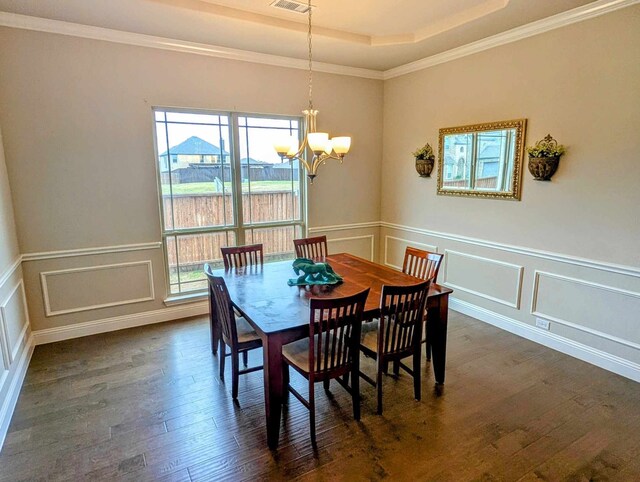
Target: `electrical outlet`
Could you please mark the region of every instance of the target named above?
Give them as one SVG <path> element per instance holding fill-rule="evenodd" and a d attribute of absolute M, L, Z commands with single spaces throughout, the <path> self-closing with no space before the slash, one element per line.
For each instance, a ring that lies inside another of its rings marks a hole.
<path fill-rule="evenodd" d="M 540 318 L 536 318 L 536 327 L 546 330 L 549 330 L 550 328 L 550 323 L 548 320 Z"/>

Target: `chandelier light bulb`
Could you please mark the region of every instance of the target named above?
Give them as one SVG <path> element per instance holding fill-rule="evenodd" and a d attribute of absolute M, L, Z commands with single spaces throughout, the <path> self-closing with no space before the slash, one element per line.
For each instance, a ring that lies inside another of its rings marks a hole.
<path fill-rule="evenodd" d="M 350 149 L 351 143 L 351 137 L 344 136 L 342 137 L 334 137 L 332 140 L 333 149 L 337 155 L 344 155 L 348 153 Z"/>

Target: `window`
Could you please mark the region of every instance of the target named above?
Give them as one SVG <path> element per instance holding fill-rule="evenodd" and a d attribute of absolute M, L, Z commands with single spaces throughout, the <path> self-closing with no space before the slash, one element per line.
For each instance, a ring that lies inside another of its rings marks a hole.
<path fill-rule="evenodd" d="M 206 290 L 206 279 L 202 270 L 205 263 L 222 266 L 220 247 L 259 243 L 264 244 L 265 262 L 289 258 L 293 252 L 293 239 L 302 236 L 305 221 L 304 194 L 298 161 L 282 163 L 272 146 L 273 139 L 284 134 L 300 137 L 301 118 L 218 112 L 190 112 L 156 108 L 154 114 L 163 238 L 169 284 L 170 296 Z M 165 162 L 170 157 L 173 163 Z"/>

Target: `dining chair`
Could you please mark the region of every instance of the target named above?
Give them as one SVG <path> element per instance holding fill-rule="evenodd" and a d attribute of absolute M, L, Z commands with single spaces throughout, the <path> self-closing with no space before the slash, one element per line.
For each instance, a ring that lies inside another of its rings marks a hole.
<path fill-rule="evenodd" d="M 327 240 L 326 236 L 321 236 L 298 239 L 294 239 L 294 245 L 297 258 L 324 259 L 328 255 Z"/>
<path fill-rule="evenodd" d="M 214 275 L 209 265 L 205 263 L 205 272 L 208 279 L 210 303 L 211 310 L 220 332 L 219 341 L 219 351 L 220 379 L 224 381 L 225 362 L 226 356 L 230 356 L 232 364 L 232 399 L 237 399 L 238 393 L 239 375 L 253 372 L 262 369 L 262 365 L 241 370 L 239 366 L 239 353 L 245 355 L 251 350 L 262 346 L 262 340 L 243 317 L 236 317 L 225 282 L 223 277 L 218 277 Z M 226 354 L 226 346 L 230 347 L 230 353 Z"/>
<path fill-rule="evenodd" d="M 431 279 L 435 284 L 437 281 L 437 277 L 444 254 L 435 253 L 422 250 L 408 246 L 405 251 L 405 255 L 403 265 L 402 272 L 409 275 L 426 280 Z M 429 338 L 429 334 L 425 327 L 423 335 L 423 343 L 425 343 L 425 352 L 427 361 L 431 360 L 431 344 Z"/>
<path fill-rule="evenodd" d="M 442 254 L 430 252 L 411 247 L 406 247 L 403 265 L 402 272 L 421 279 L 426 280 L 430 279 L 436 282 L 441 263 L 443 258 Z"/>
<path fill-rule="evenodd" d="M 315 383 L 323 382 L 325 391 L 330 389 L 330 380 L 334 379 L 351 394 L 355 421 L 360 419 L 359 372 L 359 344 L 363 311 L 369 291 L 369 288 L 354 295 L 340 298 L 310 298 L 309 337 L 284 346 L 282 350 L 283 376 L 286 389 L 290 392 L 310 411 L 310 429 L 311 440 L 314 445 L 316 438 L 315 427 Z M 290 365 L 308 381 L 309 400 L 308 401 L 289 384 L 289 369 Z M 349 388 L 346 375 L 350 373 L 352 382 Z"/>
<path fill-rule="evenodd" d="M 234 268 L 263 264 L 263 244 L 255 244 L 250 245 L 231 247 L 220 247 L 223 259 L 224 266 L 226 270 Z"/>
<path fill-rule="evenodd" d="M 414 381 L 414 394 L 416 401 L 421 399 L 421 386 L 420 353 L 423 323 L 427 296 L 431 280 L 412 285 L 404 286 L 395 286 L 383 285 L 380 304 L 380 319 L 363 325 L 362 330 L 360 350 L 367 356 L 376 360 L 376 381 L 360 371 L 360 377 L 377 388 L 377 413 L 381 415 L 383 410 L 382 397 L 383 393 L 382 386 L 383 375 L 389 362 L 393 362 L 412 376 Z M 410 356 L 414 359 L 412 368 L 407 367 L 400 360 Z"/>

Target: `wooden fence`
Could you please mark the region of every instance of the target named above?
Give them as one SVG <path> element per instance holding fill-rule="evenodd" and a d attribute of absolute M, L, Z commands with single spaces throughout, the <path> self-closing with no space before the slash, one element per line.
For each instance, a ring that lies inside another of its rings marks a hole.
<path fill-rule="evenodd" d="M 497 179 L 496 175 L 491 177 L 481 178 L 476 180 L 475 188 L 495 188 L 497 184 Z M 449 188 L 460 187 L 468 187 L 469 181 L 464 179 L 462 180 L 444 180 L 444 186 Z"/>
<path fill-rule="evenodd" d="M 233 200 L 231 194 L 208 194 L 206 195 L 181 195 L 173 196 L 173 209 L 171 196 L 163 196 L 164 209 L 167 228 L 188 228 L 233 225 Z M 203 262 L 221 260 L 220 248 L 228 245 L 232 246 L 236 244 L 234 231 L 179 236 L 176 241 L 170 239 L 167 243 L 167 252 L 170 269 L 175 269 L 177 263 L 181 266 L 181 270 L 200 269 Z M 290 192 L 262 192 L 243 195 L 243 216 L 245 223 L 288 220 L 299 212 L 299 197 Z M 266 255 L 276 255 L 293 251 L 293 240 L 296 235 L 295 227 L 284 227 L 255 229 L 246 232 L 246 244 L 263 243 Z"/>

